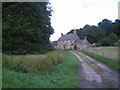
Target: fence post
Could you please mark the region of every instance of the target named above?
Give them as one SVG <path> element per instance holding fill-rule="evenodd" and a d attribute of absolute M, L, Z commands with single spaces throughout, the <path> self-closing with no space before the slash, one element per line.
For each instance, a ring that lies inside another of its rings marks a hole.
<path fill-rule="evenodd" d="M 97 55 L 97 51 L 95 51 L 96 56 Z"/>
<path fill-rule="evenodd" d="M 100 56 L 102 56 L 102 52 L 100 52 Z"/>
<path fill-rule="evenodd" d="M 103 57 L 103 53 L 102 51 L 102 55 Z"/>
<path fill-rule="evenodd" d="M 97 50 L 96 55 L 99 55 L 99 52 Z"/>
<path fill-rule="evenodd" d="M 110 59 L 111 57 L 112 59 L 111 55 L 111 51 L 109 54 Z"/>

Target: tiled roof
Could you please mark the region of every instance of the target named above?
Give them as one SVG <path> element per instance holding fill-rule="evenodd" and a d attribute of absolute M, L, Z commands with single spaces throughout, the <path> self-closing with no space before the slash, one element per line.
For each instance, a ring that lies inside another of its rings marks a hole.
<path fill-rule="evenodd" d="M 52 44 L 53 46 L 57 46 L 57 41 L 53 41 Z"/>
<path fill-rule="evenodd" d="M 58 41 L 61 40 L 76 40 L 74 39 L 78 38 L 77 34 L 75 34 L 71 33 L 73 34 L 68 34 L 61 36 L 58 40 Z"/>
<path fill-rule="evenodd" d="M 88 44 L 90 43 L 86 40 L 82 39 L 79 38 L 77 34 L 71 33 L 72 34 L 68 34 L 61 36 L 58 40 L 58 41 L 65 40 L 69 40 L 74 41 L 70 44 L 75 44 L 79 45 L 83 44 L 82 45 Z"/>
<path fill-rule="evenodd" d="M 79 44 L 77 45 L 82 44 L 84 45 L 90 43 L 86 40 L 82 39 L 82 40 L 78 38 L 74 41 L 73 45 L 74 44 Z"/>
<path fill-rule="evenodd" d="M 79 38 L 77 39 L 76 39 L 74 43 L 77 44 L 82 44 L 84 40 L 80 40 Z"/>

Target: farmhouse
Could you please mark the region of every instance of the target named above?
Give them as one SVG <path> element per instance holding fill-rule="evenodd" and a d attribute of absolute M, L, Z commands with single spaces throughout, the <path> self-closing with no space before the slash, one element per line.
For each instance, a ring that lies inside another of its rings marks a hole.
<path fill-rule="evenodd" d="M 85 35 L 84 39 L 80 39 L 76 33 L 76 30 L 74 30 L 74 32 L 70 34 L 63 35 L 63 33 L 61 33 L 61 37 L 56 41 L 55 41 L 52 43 L 55 48 L 58 49 L 72 49 L 72 50 L 76 48 L 77 49 L 79 50 L 91 47 L 91 45 L 88 41 L 86 36 Z"/>

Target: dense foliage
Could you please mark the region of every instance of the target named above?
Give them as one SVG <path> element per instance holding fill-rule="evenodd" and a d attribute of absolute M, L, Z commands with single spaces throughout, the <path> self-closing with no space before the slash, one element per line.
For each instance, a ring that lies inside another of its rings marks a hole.
<path fill-rule="evenodd" d="M 90 43 L 97 43 L 98 46 L 102 45 L 105 46 L 110 46 L 114 45 L 114 43 L 118 42 L 118 39 L 120 39 L 120 31 L 117 29 L 120 28 L 120 20 L 116 19 L 118 20 L 115 20 L 115 22 L 111 22 L 111 21 L 107 19 L 103 19 L 102 22 L 99 22 L 98 25 L 99 26 L 91 25 L 92 26 L 88 25 L 88 24 L 83 27 L 84 28 L 77 29 L 77 35 L 82 39 L 85 37 L 83 36 L 87 36 Z M 69 33 L 68 31 L 68 35 L 70 33 L 73 33 L 73 31 L 72 29 Z"/>
<path fill-rule="evenodd" d="M 54 31 L 52 27 L 51 26 L 50 20 L 51 12 L 52 12 L 51 8 L 49 4 L 49 2 L 10 2 L 5 2 L 1 5 L 3 6 L 2 11 L 2 20 L 3 18 L 2 27 L 3 27 L 2 30 L 2 47 L 3 53 L 10 54 L 30 54 L 39 53 L 43 53 L 50 50 L 53 50 L 52 46 L 50 43 L 49 39 L 50 35 L 54 33 Z"/>

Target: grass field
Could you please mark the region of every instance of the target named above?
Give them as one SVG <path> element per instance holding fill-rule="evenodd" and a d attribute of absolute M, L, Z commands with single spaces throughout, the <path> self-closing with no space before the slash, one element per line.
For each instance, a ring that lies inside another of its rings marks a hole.
<path fill-rule="evenodd" d="M 79 63 L 76 57 L 71 53 L 67 51 L 60 51 L 58 52 L 64 53 L 66 54 L 63 59 L 62 62 L 61 62 L 57 64 L 53 65 L 52 69 L 48 72 L 38 73 L 27 70 L 29 71 L 27 72 L 18 71 L 10 66 L 12 64 L 8 64 L 4 62 L 3 69 L 3 74 L 2 72 L 3 78 L 2 76 L 3 82 L 2 81 L 3 88 L 78 88 L 79 86 L 79 78 L 77 74 L 79 70 Z M 23 58 L 26 57 L 27 62 L 29 63 L 29 58 L 31 62 L 33 60 L 31 58 L 31 56 L 29 57 L 29 56 L 23 56 Z M 38 57 L 42 57 L 38 55 L 39 56 L 35 55 L 37 56 L 34 56 L 34 60 L 38 60 L 39 61 Z M 16 59 L 16 56 L 12 56 L 12 58 L 15 58 L 18 62 L 19 60 L 20 59 Z M 48 56 L 52 58 L 53 57 L 56 58 L 53 56 L 52 56 L 53 54 L 52 55 Z M 6 59 L 4 56 L 3 61 Z M 42 56 L 43 59 L 46 56 Z M 23 66 L 26 65 L 25 63 Z M 57 59 L 52 59 L 55 60 L 56 60 Z M 30 65 L 31 67 L 32 63 Z M 48 62 L 47 64 L 49 65 Z M 36 69 L 35 67 L 34 70 Z M 46 58 L 48 59 L 50 58 Z M 49 61 L 51 60 L 47 60 Z M 53 61 L 55 62 L 57 61 Z M 55 53 L 54 54 L 55 56 Z"/>
<path fill-rule="evenodd" d="M 109 58 L 116 60 L 118 60 L 118 47 L 97 47 L 95 48 L 91 48 L 85 50 L 87 51 L 98 55 Z"/>

